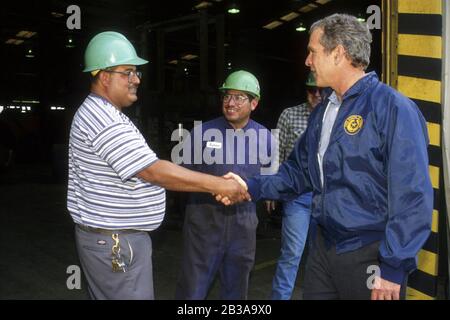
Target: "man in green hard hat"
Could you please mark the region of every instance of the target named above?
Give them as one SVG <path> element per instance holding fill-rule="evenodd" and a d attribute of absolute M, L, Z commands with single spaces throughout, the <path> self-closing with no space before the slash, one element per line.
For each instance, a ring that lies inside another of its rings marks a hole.
<path fill-rule="evenodd" d="M 186 207 L 183 231 L 183 251 L 182 264 L 176 290 L 176 299 L 199 300 L 206 299 L 209 289 L 218 273 L 221 287 L 220 292 L 220 299 L 233 300 L 247 298 L 249 275 L 254 265 L 256 241 L 256 230 L 258 222 L 255 203 L 247 202 L 227 207 L 204 194 L 192 193 Z M 248 178 L 260 174 L 272 161 L 270 157 L 263 159 L 262 155 L 273 156 L 271 133 L 262 125 L 250 119 L 251 113 L 257 108 L 260 97 L 260 87 L 255 75 L 241 69 L 229 75 L 220 89 L 222 96 L 222 116 L 207 122 L 193 129 L 190 140 L 191 156 L 203 155 L 200 162 L 190 161 L 186 166 L 197 171 L 217 176 L 221 176 L 231 171 L 236 172 L 242 177 Z M 203 147 L 199 150 L 195 149 L 196 142 Z"/>
<path fill-rule="evenodd" d="M 89 294 L 94 299 L 154 299 L 151 256 L 152 252 L 151 240 L 148 232 L 157 229 L 163 221 L 165 210 L 165 190 L 213 193 L 225 192 L 235 199 L 248 200 L 248 193 L 237 182 L 192 171 L 163 160 L 159 160 L 156 154 L 152 151 L 139 131 L 121 110 L 132 105 L 138 99 L 137 92 L 142 74 L 135 68 L 148 62 L 138 57 L 133 46 L 122 34 L 115 32 L 101 32 L 90 41 L 85 52 L 85 72 L 92 73 L 91 91 L 74 116 L 71 128 L 69 146 L 69 173 L 67 207 L 76 225 L 75 234 L 77 248 L 82 268 L 88 283 Z"/>

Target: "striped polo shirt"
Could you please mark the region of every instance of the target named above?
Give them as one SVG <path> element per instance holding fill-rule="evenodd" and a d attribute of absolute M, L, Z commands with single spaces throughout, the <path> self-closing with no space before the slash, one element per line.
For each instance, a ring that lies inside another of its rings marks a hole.
<path fill-rule="evenodd" d="M 147 182 L 135 175 L 158 160 L 157 156 L 149 147 L 141 134 L 128 117 L 113 106 L 109 101 L 95 94 L 90 94 L 80 107 L 74 117 L 71 128 L 69 146 L 69 171 L 67 207 L 75 223 L 97 228 L 112 229 L 133 229 L 149 231 L 156 229 L 163 221 L 165 210 L 165 189 Z"/>

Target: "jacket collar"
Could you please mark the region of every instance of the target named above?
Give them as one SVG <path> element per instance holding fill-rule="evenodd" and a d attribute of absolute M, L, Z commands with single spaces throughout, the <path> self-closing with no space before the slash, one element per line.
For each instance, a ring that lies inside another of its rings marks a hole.
<path fill-rule="evenodd" d="M 372 71 L 372 72 L 367 73 L 364 77 L 359 80 L 345 93 L 343 97 L 343 101 L 344 101 L 350 97 L 357 95 L 361 93 L 369 86 L 374 82 L 378 82 L 379 81 L 376 72 Z M 326 98 L 322 100 L 328 100 L 334 91 L 332 88 L 327 88 L 323 90 L 324 94 L 324 98 Z"/>

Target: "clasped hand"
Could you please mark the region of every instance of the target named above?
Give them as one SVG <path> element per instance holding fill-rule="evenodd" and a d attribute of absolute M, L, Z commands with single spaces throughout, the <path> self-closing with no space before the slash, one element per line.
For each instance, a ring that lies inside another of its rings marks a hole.
<path fill-rule="evenodd" d="M 247 201 L 251 201 L 251 198 L 248 192 L 248 188 L 246 183 L 240 176 L 230 172 L 223 176 L 224 180 L 225 178 L 223 186 L 218 186 L 219 193 L 213 195 L 217 201 L 222 203 L 227 206 L 232 205 L 239 202 Z"/>

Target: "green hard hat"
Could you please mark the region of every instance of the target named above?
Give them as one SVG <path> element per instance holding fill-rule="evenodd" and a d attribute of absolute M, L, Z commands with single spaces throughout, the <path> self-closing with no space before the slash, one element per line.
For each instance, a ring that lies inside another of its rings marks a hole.
<path fill-rule="evenodd" d="M 259 83 L 255 76 L 249 72 L 243 70 L 239 70 L 230 74 L 226 79 L 222 86 L 218 89 L 222 91 L 227 90 L 236 90 L 246 92 L 260 99 L 260 88 Z"/>
<path fill-rule="evenodd" d="M 317 86 L 316 83 L 314 75 L 311 71 L 308 75 L 305 85 L 308 86 L 315 87 Z"/>
<path fill-rule="evenodd" d="M 126 37 L 119 33 L 110 31 L 102 32 L 93 37 L 86 48 L 84 59 L 85 59 L 85 68 L 82 72 L 87 72 L 104 69 L 109 67 L 121 65 L 142 65 L 149 62 L 138 57 L 136 53 L 135 49 L 131 43 Z"/>

